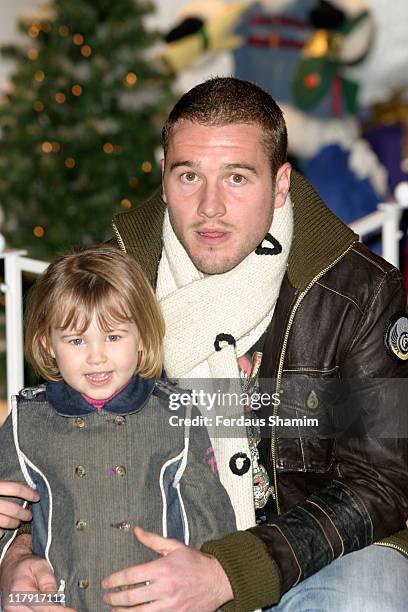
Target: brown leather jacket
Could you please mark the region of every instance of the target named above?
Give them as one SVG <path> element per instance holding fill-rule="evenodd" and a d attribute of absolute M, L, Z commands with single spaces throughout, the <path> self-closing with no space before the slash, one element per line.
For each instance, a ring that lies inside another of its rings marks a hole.
<path fill-rule="evenodd" d="M 267 524 L 205 544 L 203 550 L 216 556 L 229 576 L 235 600 L 223 607 L 229 610 L 250 610 L 275 603 L 286 590 L 343 554 L 356 550 L 391 535 L 382 545 L 390 546 L 408 557 L 408 530 L 403 528 L 408 515 L 408 460 L 407 439 L 389 425 L 401 418 L 401 409 L 406 401 L 399 384 L 382 392 L 382 379 L 397 378 L 402 385 L 408 377 L 408 361 L 390 356 L 385 335 L 389 322 L 396 313 L 406 316 L 406 297 L 400 272 L 357 242 L 357 237 L 330 212 L 307 181 L 294 171 L 291 184 L 291 196 L 294 207 L 294 238 L 288 265 L 272 321 L 266 336 L 260 378 L 272 380 L 282 399 L 278 414 L 313 414 L 325 419 L 328 413 L 336 420 L 333 402 L 333 383 L 349 387 L 349 381 L 370 381 L 371 392 L 360 401 L 362 419 L 357 419 L 360 428 L 344 432 L 340 437 L 304 437 L 280 437 L 276 428 L 262 442 L 264 454 L 271 459 L 268 466 L 276 491 L 278 516 Z M 161 230 L 165 204 L 157 194 L 137 209 L 116 215 L 113 225 L 118 245 L 138 259 L 154 286 L 161 252 Z M 340 399 L 334 405 L 353 417 L 355 397 L 348 395 L 340 385 Z M 380 432 L 393 431 L 386 438 Z"/>

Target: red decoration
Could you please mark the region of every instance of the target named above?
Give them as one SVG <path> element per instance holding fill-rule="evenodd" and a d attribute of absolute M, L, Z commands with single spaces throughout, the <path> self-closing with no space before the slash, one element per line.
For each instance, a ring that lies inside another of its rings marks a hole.
<path fill-rule="evenodd" d="M 308 89 L 313 89 L 317 87 L 320 83 L 320 76 L 316 73 L 310 73 L 304 77 L 304 86 Z"/>

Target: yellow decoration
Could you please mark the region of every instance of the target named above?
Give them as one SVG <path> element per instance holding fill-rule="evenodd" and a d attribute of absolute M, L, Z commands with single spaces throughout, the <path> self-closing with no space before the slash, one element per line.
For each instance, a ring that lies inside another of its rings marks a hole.
<path fill-rule="evenodd" d="M 41 226 L 35 226 L 33 229 L 33 234 L 38 238 L 40 238 L 44 236 L 45 232 L 44 228 Z"/>
<path fill-rule="evenodd" d="M 208 51 L 227 51 L 235 49 L 241 46 L 244 42 L 243 38 L 232 33 L 243 12 L 248 9 L 248 2 L 234 2 L 233 4 L 227 5 L 206 22 L 205 27 L 209 45 Z M 177 72 L 186 67 L 191 66 L 194 60 L 202 54 L 203 50 L 203 40 L 201 36 L 195 34 L 185 37 L 178 41 L 175 41 L 166 45 L 162 57 L 164 63 L 170 67 L 172 71 Z"/>
<path fill-rule="evenodd" d="M 30 48 L 27 53 L 28 58 L 32 61 L 34 61 L 38 59 L 38 54 L 39 56 L 38 50 L 34 48 Z"/>
<path fill-rule="evenodd" d="M 50 144 L 52 144 L 52 151 L 57 153 L 60 152 L 61 148 L 61 146 L 58 142 L 54 141 Z"/>
<path fill-rule="evenodd" d="M 41 30 L 41 28 L 40 24 L 36 23 L 33 23 L 30 27 L 28 31 L 28 33 L 31 38 L 37 38 Z"/>
<path fill-rule="evenodd" d="M 85 45 L 81 47 L 81 53 L 84 57 L 88 57 L 92 54 L 92 50 L 90 46 L 89 45 Z"/>
<path fill-rule="evenodd" d="M 53 148 L 51 142 L 47 141 L 44 141 L 42 144 L 41 148 L 44 153 L 51 153 Z"/>
<path fill-rule="evenodd" d="M 58 30 L 59 35 L 62 37 L 67 37 L 69 34 L 69 28 L 65 25 L 61 25 Z"/>
<path fill-rule="evenodd" d="M 152 164 L 148 161 L 144 161 L 141 166 L 143 172 L 148 173 L 152 171 Z"/>
<path fill-rule="evenodd" d="M 73 35 L 73 41 L 75 45 L 79 46 L 83 45 L 84 41 L 84 37 L 81 34 L 77 33 Z"/>
<path fill-rule="evenodd" d="M 41 101 L 37 100 L 34 104 L 33 107 L 36 112 L 42 112 L 44 109 L 44 105 Z"/>
<path fill-rule="evenodd" d="M 322 57 L 327 55 L 329 47 L 328 35 L 328 31 L 320 29 L 315 31 L 303 48 L 302 54 L 307 57 Z"/>
<path fill-rule="evenodd" d="M 132 204 L 130 200 L 126 198 L 124 199 L 122 199 L 121 202 L 122 207 L 128 209 L 132 207 Z"/>
<path fill-rule="evenodd" d="M 70 157 L 66 159 L 64 163 L 65 163 L 65 166 L 69 169 L 71 169 L 75 167 L 76 163 L 74 159 L 75 158 Z"/>
<path fill-rule="evenodd" d="M 402 123 L 402 158 L 400 167 L 403 172 L 408 172 L 408 103 L 405 99 L 404 90 L 397 90 L 394 94 L 388 101 L 374 104 L 373 107 L 373 118 L 369 126 L 371 129 L 380 126 L 392 125 L 396 123 Z"/>
<path fill-rule="evenodd" d="M 103 145 L 103 150 L 106 154 L 110 154 L 113 153 L 114 149 L 114 147 L 112 143 L 108 142 Z"/>
<path fill-rule="evenodd" d="M 60 104 L 61 104 L 65 103 L 66 99 L 66 97 L 64 93 L 60 92 L 58 92 L 55 96 L 56 101 Z"/>
<path fill-rule="evenodd" d="M 71 90 L 73 95 L 78 97 L 79 96 L 82 94 L 82 87 L 78 84 L 76 84 L 72 86 Z"/>
<path fill-rule="evenodd" d="M 41 82 L 43 81 L 45 77 L 45 73 L 41 70 L 40 70 L 35 73 L 34 77 L 37 82 Z"/>
<path fill-rule="evenodd" d="M 337 59 L 343 46 L 345 39 L 344 35 L 337 32 L 331 32 L 327 30 L 319 29 L 314 32 L 302 50 L 302 55 L 309 58 L 320 58 L 329 56 L 334 59 Z"/>
<path fill-rule="evenodd" d="M 136 84 L 138 78 L 136 74 L 132 72 L 129 72 L 126 76 L 124 80 L 125 84 L 129 86 L 132 86 Z"/>

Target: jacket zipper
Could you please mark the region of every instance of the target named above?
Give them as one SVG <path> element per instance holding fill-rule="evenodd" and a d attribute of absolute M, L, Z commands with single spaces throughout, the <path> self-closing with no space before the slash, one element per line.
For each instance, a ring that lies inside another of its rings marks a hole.
<path fill-rule="evenodd" d="M 300 293 L 291 312 L 284 338 L 278 368 L 275 392 L 281 395 L 281 386 L 284 361 L 290 332 L 293 321 L 298 308 L 306 295 L 314 284 L 328 271 L 333 267 L 354 247 L 354 242 L 337 258 L 333 262 L 314 277 L 305 290 Z M 271 452 L 271 456 L 275 494 L 276 506 L 278 516 L 281 514 L 277 482 L 276 451 L 276 425 L 274 425 L 272 431 Z M 275 420 L 278 412 L 279 405 L 274 406 L 273 416 Z"/>
<path fill-rule="evenodd" d="M 376 545 L 389 548 L 394 549 L 401 553 L 402 554 L 407 558 L 408 558 L 408 550 L 400 546 L 393 543 L 385 542 L 375 542 Z"/>
<path fill-rule="evenodd" d="M 120 234 L 115 223 L 113 222 L 112 221 L 112 226 L 118 243 L 120 248 L 120 249 L 126 253 L 126 249 L 124 243 Z"/>

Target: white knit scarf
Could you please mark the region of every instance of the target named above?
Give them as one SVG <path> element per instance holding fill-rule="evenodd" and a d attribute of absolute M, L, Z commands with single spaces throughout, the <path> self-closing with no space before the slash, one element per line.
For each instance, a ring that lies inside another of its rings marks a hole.
<path fill-rule="evenodd" d="M 198 271 L 172 229 L 167 210 L 165 216 L 163 230 L 163 249 L 159 267 L 156 293 L 162 309 L 166 326 L 166 335 L 164 341 L 164 368 L 169 378 L 182 379 L 239 379 L 239 370 L 237 358 L 245 354 L 263 334 L 271 321 L 285 271 L 292 239 L 293 225 L 293 213 L 289 195 L 284 206 L 275 210 L 272 224 L 264 241 L 237 266 L 228 272 L 216 275 L 204 275 Z M 245 428 L 238 434 L 234 429 L 234 437 L 220 439 L 210 427 L 210 432 L 221 481 L 229 493 L 236 515 L 238 529 L 245 529 L 255 524 L 251 469 L 243 477 L 231 473 L 230 458 L 238 453 L 243 453 L 250 457 Z"/>

